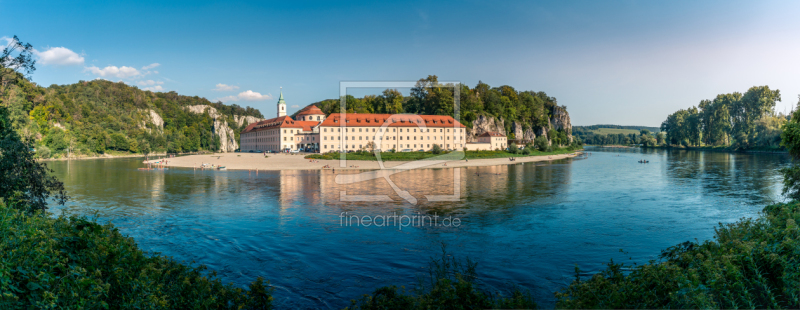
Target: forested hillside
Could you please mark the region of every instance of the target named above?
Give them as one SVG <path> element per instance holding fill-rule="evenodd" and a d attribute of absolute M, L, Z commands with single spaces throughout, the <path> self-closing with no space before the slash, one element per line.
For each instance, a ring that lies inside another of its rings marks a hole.
<path fill-rule="evenodd" d="M 539 136 L 544 136 L 556 144 L 564 145 L 572 143 L 572 129 L 566 107 L 558 106 L 556 98 L 548 96 L 545 92 L 520 91 L 506 85 L 494 87 L 480 81 L 474 88 L 461 84 L 459 89 L 460 113 L 461 121 L 469 128 L 473 129 L 473 136 L 484 131 L 498 131 L 505 134 L 511 139 L 530 141 Z M 345 96 L 347 112 L 364 113 L 403 113 L 441 115 L 454 115 L 454 88 L 438 86 L 438 76 L 432 75 L 418 81 L 409 96 L 405 96 L 396 89 L 387 89 L 380 95 L 369 95 L 362 98 L 356 98 L 350 95 Z M 314 104 L 327 114 L 340 112 L 340 99 L 329 99 Z"/>
<path fill-rule="evenodd" d="M 1 103 L 9 108 L 14 128 L 22 136 L 36 141 L 37 154 L 42 158 L 63 156 L 68 153 L 75 155 L 95 155 L 116 151 L 133 153 L 215 151 L 231 139 L 238 139 L 238 132 L 247 124 L 241 125 L 243 116 L 262 118 L 261 113 L 256 109 L 211 102 L 204 98 L 179 95 L 175 92 L 157 93 L 141 90 L 134 86 L 102 80 L 84 81 L 75 84 L 41 87 L 25 79 L 19 79 L 7 87 Z M 227 131 L 236 137 L 227 137 L 219 131 Z M 221 134 L 226 140 L 220 141 Z M 214 115 L 219 119 L 215 123 Z"/>
<path fill-rule="evenodd" d="M 762 148 L 780 148 L 782 128 L 790 116 L 776 113 L 774 109 L 777 101 L 781 101 L 780 90 L 772 90 L 767 86 L 753 86 L 744 94 L 737 92 L 717 95 L 713 100 L 703 100 L 695 107 L 680 110 L 668 116 L 661 126 L 661 130 L 666 133 L 666 142 L 670 145 L 697 146 L 716 146 L 729 147 L 737 149 Z"/>

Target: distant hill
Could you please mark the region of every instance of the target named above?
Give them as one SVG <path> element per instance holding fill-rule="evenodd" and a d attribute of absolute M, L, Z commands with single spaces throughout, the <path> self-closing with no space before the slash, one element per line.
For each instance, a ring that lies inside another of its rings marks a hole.
<path fill-rule="evenodd" d="M 179 95 L 175 92 L 154 92 L 141 90 L 134 86 L 102 80 L 82 81 L 74 84 L 43 87 L 21 79 L 0 101 L 9 108 L 14 128 L 21 136 L 35 140 L 39 157 L 58 157 L 70 152 L 74 155 L 92 155 L 117 152 L 125 153 L 220 151 L 236 150 L 239 133 L 249 120 L 264 118 L 262 114 L 254 108 L 209 101 L 203 97 Z"/>

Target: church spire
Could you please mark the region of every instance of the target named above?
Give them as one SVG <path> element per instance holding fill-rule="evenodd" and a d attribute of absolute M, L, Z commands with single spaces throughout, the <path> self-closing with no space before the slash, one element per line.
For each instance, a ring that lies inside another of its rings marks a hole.
<path fill-rule="evenodd" d="M 280 94 L 277 106 L 278 111 L 277 116 L 279 117 L 286 116 L 286 106 L 282 93 L 282 86 L 281 89 Z"/>

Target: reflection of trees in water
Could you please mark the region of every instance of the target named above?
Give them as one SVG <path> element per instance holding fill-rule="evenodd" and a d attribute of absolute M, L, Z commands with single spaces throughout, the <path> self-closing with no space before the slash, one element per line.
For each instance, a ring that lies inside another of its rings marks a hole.
<path fill-rule="evenodd" d="M 666 170 L 668 181 L 682 187 L 698 187 L 704 194 L 721 195 L 749 199 L 754 203 L 769 203 L 773 199 L 779 198 L 781 180 L 778 171 L 789 159 L 784 155 L 758 154 L 746 154 L 719 152 L 711 152 L 675 150 L 668 152 Z"/>

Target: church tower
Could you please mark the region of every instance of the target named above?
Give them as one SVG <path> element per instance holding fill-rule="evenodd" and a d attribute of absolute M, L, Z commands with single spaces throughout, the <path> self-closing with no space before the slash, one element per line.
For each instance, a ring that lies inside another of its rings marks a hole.
<path fill-rule="evenodd" d="M 280 95 L 277 106 L 278 111 L 277 116 L 278 117 L 286 116 L 286 106 L 282 93 L 282 86 L 281 89 Z"/>

